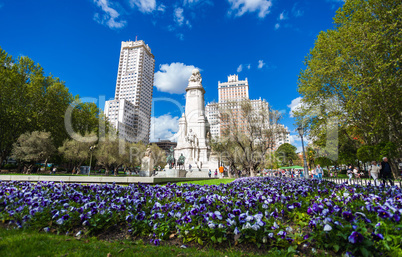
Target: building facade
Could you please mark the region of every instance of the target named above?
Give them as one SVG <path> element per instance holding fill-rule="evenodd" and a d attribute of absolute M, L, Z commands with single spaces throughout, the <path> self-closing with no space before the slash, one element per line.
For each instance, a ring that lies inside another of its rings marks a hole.
<path fill-rule="evenodd" d="M 160 140 L 156 142 L 152 142 L 151 144 L 155 144 L 161 149 L 165 151 L 166 155 L 167 156 L 170 151 L 171 146 L 172 147 L 175 148 L 177 146 L 177 142 L 173 142 L 169 140 Z"/>
<path fill-rule="evenodd" d="M 242 126 L 244 126 L 243 118 L 241 112 L 241 101 L 250 100 L 253 111 L 259 112 L 260 111 L 269 112 L 269 103 L 264 99 L 249 100 L 249 86 L 247 78 L 244 80 L 239 80 L 237 75 L 228 75 L 228 82 L 218 82 L 218 90 L 219 100 L 218 102 L 208 103 L 205 108 L 206 116 L 210 125 L 210 129 L 211 137 L 215 139 L 223 135 L 223 133 L 228 126 L 225 121 L 220 118 L 220 111 L 227 109 L 230 109 L 231 118 L 232 122 L 234 119 L 238 129 L 243 130 Z M 287 127 L 277 123 L 275 130 L 276 131 L 275 142 L 275 149 L 284 143 L 290 143 L 290 133 Z M 268 127 L 272 125 L 268 122 L 260 125 Z"/>
<path fill-rule="evenodd" d="M 105 114 L 109 119 L 110 122 L 119 133 L 119 136 L 130 142 L 137 142 L 141 141 L 145 143 L 149 143 L 150 129 L 151 113 L 153 89 L 155 61 L 150 48 L 143 40 L 136 41 L 126 41 L 121 43 L 121 47 L 116 84 L 115 96 L 114 100 L 106 101 L 105 108 Z"/>
<path fill-rule="evenodd" d="M 247 77 L 245 80 L 239 81 L 238 79 L 238 75 L 229 75 L 228 77 L 228 81 L 226 82 L 221 83 L 219 80 L 218 85 L 219 104 L 220 103 L 222 103 L 232 101 L 239 101 L 243 99 L 249 99 L 249 87 Z"/>

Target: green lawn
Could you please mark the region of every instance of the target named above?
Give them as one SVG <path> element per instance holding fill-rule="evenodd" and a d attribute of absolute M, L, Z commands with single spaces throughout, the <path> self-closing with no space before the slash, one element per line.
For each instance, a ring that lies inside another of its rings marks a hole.
<path fill-rule="evenodd" d="M 177 185 L 189 184 L 206 185 L 218 185 L 222 183 L 225 184 L 229 183 L 235 180 L 235 178 L 228 178 L 224 179 L 218 179 L 202 180 L 194 181 L 178 182 Z"/>
<path fill-rule="evenodd" d="M 110 242 L 105 241 L 101 241 L 95 238 L 89 238 L 77 239 L 72 236 L 58 235 L 20 230 L 6 230 L 0 227 L 0 256 L 4 257 L 13 256 L 35 257 L 56 256 L 100 256 L 104 257 L 127 256 L 136 256 L 140 257 L 149 256 L 223 256 L 231 257 L 242 256 L 261 256 L 249 252 L 245 253 L 238 250 L 228 249 L 221 251 L 205 248 L 204 249 L 192 248 L 183 249 L 177 246 L 157 246 L 146 244 L 141 241 L 126 240 Z M 287 251 L 272 251 L 263 256 L 286 256 Z"/>

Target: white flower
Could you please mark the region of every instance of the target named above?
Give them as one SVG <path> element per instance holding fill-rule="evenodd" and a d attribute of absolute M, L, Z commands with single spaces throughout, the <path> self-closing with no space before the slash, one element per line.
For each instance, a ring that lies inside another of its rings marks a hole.
<path fill-rule="evenodd" d="M 332 227 L 328 224 L 327 223 L 324 227 L 324 231 L 327 232 L 331 231 L 332 229 Z"/>

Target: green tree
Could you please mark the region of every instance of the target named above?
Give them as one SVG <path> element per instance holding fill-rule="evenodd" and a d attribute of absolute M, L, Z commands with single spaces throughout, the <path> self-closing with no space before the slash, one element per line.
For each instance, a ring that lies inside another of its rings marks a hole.
<path fill-rule="evenodd" d="M 387 140 L 399 146 L 402 142 L 402 107 L 399 103 L 402 92 L 402 70 L 401 70 L 402 36 L 400 32 L 402 27 L 402 2 L 391 0 L 347 0 L 342 8 L 338 10 L 334 20 L 335 25 L 333 29 L 320 33 L 313 48 L 306 59 L 306 68 L 299 75 L 299 91 L 303 98 L 303 108 L 295 114 L 301 123 L 310 130 L 312 138 L 322 138 L 326 136 L 324 132 L 331 119 L 336 118 L 343 129 L 352 140 L 356 140 L 363 144 L 374 145 Z M 343 145 L 350 150 L 354 145 Z M 402 149 L 398 149 L 400 156 Z"/>
<path fill-rule="evenodd" d="M 289 166 L 293 165 L 293 162 L 299 159 L 299 158 L 296 152 L 297 150 L 298 149 L 294 146 L 288 143 L 283 143 L 285 144 L 280 145 L 276 151 L 275 150 L 275 154 L 279 159 L 284 166 Z"/>
<path fill-rule="evenodd" d="M 94 103 L 81 103 L 78 96 L 75 97 L 71 94 L 63 81 L 50 75 L 46 76 L 42 67 L 27 57 L 21 57 L 14 59 L 0 48 L 0 149 L 0 166 L 6 157 L 10 156 L 13 145 L 23 133 L 35 131 L 47 131 L 51 133 L 53 141 L 56 147 L 61 146 L 65 140 L 70 137 L 66 130 L 64 121 L 66 112 L 70 104 L 74 101 L 79 103 L 73 111 L 71 125 L 80 134 L 93 131 L 100 133 L 104 131 L 98 131 L 98 124 L 105 124 L 105 132 L 107 133 L 110 125 L 105 121 L 106 119 Z"/>
<path fill-rule="evenodd" d="M 265 108 L 264 103 L 259 106 L 254 106 L 250 100 L 238 102 L 228 102 L 221 106 L 219 112 L 219 117 L 221 121 L 221 133 L 222 135 L 216 143 L 212 144 L 213 151 L 220 155 L 220 159 L 228 163 L 234 169 L 247 170 L 251 176 L 256 176 L 258 168 L 264 168 L 266 159 L 267 152 L 274 147 L 278 133 L 283 129 L 278 123 L 280 116 L 278 112 L 269 108 Z"/>
<path fill-rule="evenodd" d="M 154 164 L 156 167 L 160 166 L 163 168 L 165 167 L 166 163 L 166 156 L 167 158 L 165 151 L 160 148 L 155 144 L 151 144 L 150 147 L 152 152 L 152 156 L 154 163 Z"/>
<path fill-rule="evenodd" d="M 80 141 L 73 139 L 69 139 L 65 140 L 62 146 L 58 148 L 58 151 L 63 155 L 65 159 L 72 162 L 74 166 L 72 173 L 73 174 L 80 174 L 80 168 L 83 162 L 88 160 L 89 159 L 90 151 L 90 147 L 94 145 L 95 142 L 90 140 L 84 140 Z M 92 133 L 90 135 L 88 132 L 85 136 L 87 138 L 92 137 L 96 134 Z"/>
<path fill-rule="evenodd" d="M 26 166 L 26 173 L 29 174 L 35 162 L 44 161 L 46 167 L 49 158 L 56 150 L 54 146 L 52 141 L 50 132 L 32 131 L 34 132 L 27 132 L 21 135 L 18 139 L 13 145 L 12 156 L 17 160 L 23 162 Z"/>

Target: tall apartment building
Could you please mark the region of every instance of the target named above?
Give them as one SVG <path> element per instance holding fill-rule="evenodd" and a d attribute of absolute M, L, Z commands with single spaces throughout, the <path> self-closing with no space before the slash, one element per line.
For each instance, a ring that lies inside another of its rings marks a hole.
<path fill-rule="evenodd" d="M 219 80 L 218 85 L 219 104 L 220 103 L 222 103 L 230 101 L 239 101 L 243 99 L 249 99 L 249 87 L 247 77 L 245 80 L 241 81 L 238 80 L 238 75 L 232 75 L 228 76 L 228 82 L 223 82 L 222 84 Z"/>
<path fill-rule="evenodd" d="M 244 100 L 249 100 L 249 86 L 247 78 L 244 80 L 239 80 L 237 75 L 230 75 L 227 82 L 218 82 L 218 91 L 219 99 L 218 103 L 208 103 L 205 108 L 206 116 L 210 125 L 210 131 L 212 138 L 217 138 L 221 136 L 224 129 L 225 129 L 226 125 L 220 118 L 220 110 L 231 107 L 233 116 L 231 119 L 237 119 L 237 124 L 242 127 L 242 119 L 240 111 L 240 102 Z M 275 138 L 275 148 L 284 143 L 289 143 L 290 141 L 289 137 L 290 133 L 288 129 L 279 123 L 276 129 L 279 132 Z M 261 98 L 259 99 L 251 100 L 252 108 L 257 111 L 262 110 L 269 111 L 269 105 L 267 101 Z M 272 124 L 261 124 L 264 126 L 269 126 Z M 239 101 L 239 105 L 235 103 Z"/>
<path fill-rule="evenodd" d="M 150 129 L 151 113 L 153 89 L 155 60 L 150 48 L 143 40 L 136 41 L 121 42 L 121 47 L 116 84 L 115 96 L 114 100 L 106 101 L 105 108 L 105 114 L 109 119 L 110 123 L 114 126 L 119 133 L 119 136 L 131 142 L 137 142 L 141 141 L 145 143 L 149 143 Z"/>

